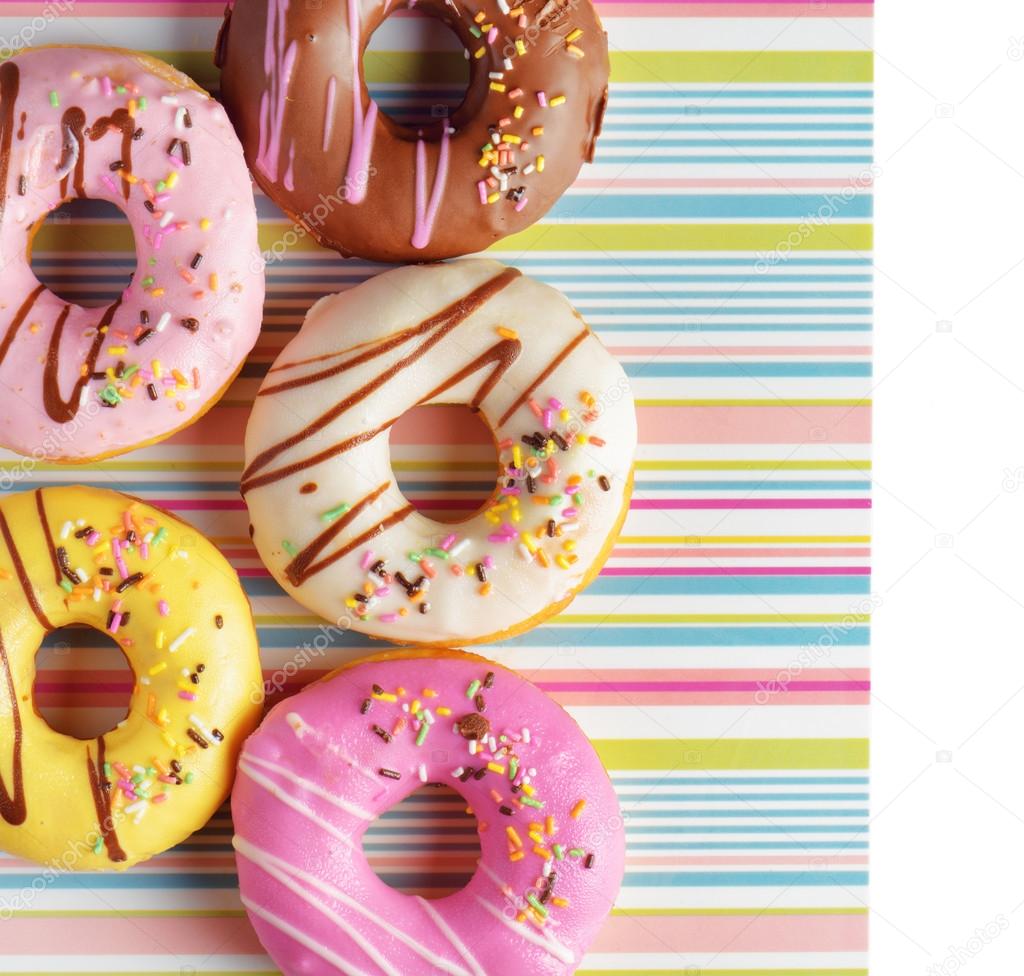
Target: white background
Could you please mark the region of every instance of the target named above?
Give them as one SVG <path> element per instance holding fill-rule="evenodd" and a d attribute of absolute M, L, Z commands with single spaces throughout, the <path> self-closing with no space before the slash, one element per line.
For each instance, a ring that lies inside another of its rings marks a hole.
<path fill-rule="evenodd" d="M 888 1 L 880 4 L 876 45 L 878 86 L 878 347 L 875 398 L 876 597 L 881 600 L 874 629 L 872 974 L 960 973 L 1008 976 L 1024 969 L 1024 357 L 1024 4 L 994 1 L 965 4 Z"/>

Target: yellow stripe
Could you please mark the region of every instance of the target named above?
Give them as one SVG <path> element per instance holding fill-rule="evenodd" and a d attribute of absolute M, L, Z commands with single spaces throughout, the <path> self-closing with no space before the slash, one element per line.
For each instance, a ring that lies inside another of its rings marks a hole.
<path fill-rule="evenodd" d="M 815 225 L 804 237 L 799 224 L 748 224 L 732 223 L 710 224 L 572 224 L 547 223 L 543 221 L 520 233 L 512 235 L 492 245 L 491 250 L 503 252 L 542 251 L 704 251 L 709 250 L 770 252 L 793 234 L 798 242 L 791 250 L 842 251 L 867 252 L 872 246 L 871 226 L 866 224 Z M 51 255 L 89 251 L 129 252 L 133 250 L 132 234 L 127 225 L 82 221 L 79 235 L 70 240 L 64 228 L 50 224 L 42 225 L 35 241 L 33 253 Z M 284 218 L 273 222 L 263 221 L 259 229 L 259 246 L 267 251 L 290 230 L 292 224 Z M 306 253 L 322 250 L 309 235 L 288 245 L 287 251 Z"/>
<path fill-rule="evenodd" d="M 846 739 L 697 739 L 677 740 L 666 739 L 644 740 L 597 739 L 593 743 L 606 767 L 612 771 L 711 769 L 717 770 L 868 769 L 868 738 L 850 738 Z"/>
<path fill-rule="evenodd" d="M 611 915 L 643 917 L 709 917 L 764 916 L 857 915 L 867 915 L 868 909 L 864 907 L 751 908 L 616 908 L 612 909 Z"/>

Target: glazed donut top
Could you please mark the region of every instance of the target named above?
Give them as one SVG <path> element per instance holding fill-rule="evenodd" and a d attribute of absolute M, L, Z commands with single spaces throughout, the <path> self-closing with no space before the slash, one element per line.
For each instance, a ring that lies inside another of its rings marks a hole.
<path fill-rule="evenodd" d="M 606 35 L 590 0 L 413 0 L 408 4 L 447 23 L 465 46 L 471 76 L 465 99 L 451 117 L 416 129 L 400 126 L 377 109 L 364 84 L 362 55 L 375 29 L 400 5 L 387 0 L 324 0 L 315 4 L 273 0 L 238 0 L 228 11 L 218 44 L 224 102 L 235 123 L 257 182 L 280 207 L 304 224 L 323 245 L 351 254 L 387 262 L 433 260 L 483 250 L 497 239 L 527 227 L 546 213 L 593 155 L 606 104 L 609 67 Z"/>
<path fill-rule="evenodd" d="M 563 976 L 574 971 L 615 901 L 624 871 L 624 827 L 614 789 L 587 737 L 560 706 L 521 676 L 478 657 L 449 652 L 412 657 L 402 652 L 364 660 L 337 672 L 275 707 L 244 747 L 232 800 L 241 894 L 260 939 L 285 974 L 333 971 L 394 976 L 442 972 L 454 976 Z M 478 870 L 462 890 L 435 901 L 410 897 L 383 884 L 367 863 L 359 843 L 369 823 L 427 782 L 448 784 L 462 796 L 477 819 L 481 852 Z"/>
<path fill-rule="evenodd" d="M 398 642 L 454 644 L 499 639 L 539 622 L 590 580 L 605 558 L 628 504 L 636 436 L 636 414 L 624 371 L 558 291 L 494 261 L 464 260 L 392 270 L 341 294 L 321 299 L 270 371 L 257 396 L 246 433 L 246 465 L 241 482 L 261 559 L 289 594 L 330 621 L 345 618 L 355 629 Z M 438 523 L 415 510 L 397 487 L 388 449 L 389 427 L 412 406 L 436 403 L 471 404 L 492 430 L 500 455 L 495 491 L 482 510 L 459 524 Z"/>
<path fill-rule="evenodd" d="M 119 452 L 167 435 L 200 415 L 232 379 L 259 333 L 264 287 L 256 237 L 255 205 L 241 149 L 224 110 L 185 76 L 147 56 L 105 48 L 45 47 L 23 52 L 0 66 L 0 253 L 5 283 L 0 298 L 0 383 L 12 397 L 0 415 L 0 443 L 23 454 L 77 462 Z M 117 205 L 127 216 L 135 237 L 137 265 L 131 285 L 108 308 L 83 308 L 64 302 L 37 281 L 29 263 L 32 236 L 47 213 L 72 197 L 102 199 Z"/>
<path fill-rule="evenodd" d="M 262 687 L 255 630 L 248 602 L 231 567 L 209 542 L 188 525 L 136 499 L 112 491 L 82 487 L 59 487 L 9 494 L 0 501 L 0 848 L 60 868 L 83 870 L 126 868 L 179 842 L 207 821 L 229 791 L 238 750 L 259 719 Z M 36 652 L 45 633 L 76 623 L 108 633 L 122 649 L 136 675 L 127 716 L 114 730 L 86 742 L 54 731 L 31 704 Z"/>

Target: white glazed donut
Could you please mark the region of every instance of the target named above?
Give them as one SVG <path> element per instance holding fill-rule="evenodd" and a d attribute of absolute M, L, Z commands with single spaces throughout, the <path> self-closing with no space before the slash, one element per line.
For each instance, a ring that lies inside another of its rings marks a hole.
<path fill-rule="evenodd" d="M 354 629 L 396 642 L 422 644 L 482 642 L 515 635 L 558 611 L 598 573 L 628 508 L 637 431 L 634 405 L 623 370 L 558 291 L 490 260 L 468 260 L 392 270 L 344 293 L 320 299 L 274 365 L 259 391 L 246 433 L 246 466 L 241 483 L 260 556 L 281 585 L 301 603 L 332 622 L 348 617 Z M 498 481 L 487 506 L 455 526 L 434 521 L 415 510 L 398 488 L 389 458 L 388 430 L 410 407 L 439 403 L 470 404 L 490 427 L 500 451 Z"/>
<path fill-rule="evenodd" d="M 264 292 L 262 269 L 253 261 L 258 253 L 255 204 L 241 148 L 223 109 L 184 75 L 146 55 L 109 48 L 46 47 L 25 51 L 0 65 L 0 259 L 4 269 L 0 301 L 0 383 L 8 394 L 7 409 L 0 411 L 0 444 L 21 453 L 63 461 L 82 461 L 119 453 L 167 436 L 196 419 L 215 402 L 237 372 L 259 333 Z M 63 301 L 37 281 L 29 262 L 31 240 L 45 216 L 68 198 L 104 199 L 123 210 L 135 237 L 137 265 L 131 284 L 109 308 L 83 308 Z"/>

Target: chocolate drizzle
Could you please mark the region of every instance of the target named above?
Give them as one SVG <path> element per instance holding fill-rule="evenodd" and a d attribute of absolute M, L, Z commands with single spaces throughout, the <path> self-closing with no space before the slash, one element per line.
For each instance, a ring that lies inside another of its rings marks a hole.
<path fill-rule="evenodd" d="M 91 790 L 99 824 L 99 828 L 109 859 L 113 862 L 124 862 L 127 857 L 119 842 L 114 826 L 110 800 L 111 786 L 104 773 L 105 757 L 105 742 L 103 736 L 97 738 L 97 757 L 94 764 L 88 746 L 86 752 L 87 768 Z"/>
<path fill-rule="evenodd" d="M 526 402 L 535 390 L 571 353 L 590 333 L 588 328 L 584 327 L 538 375 L 506 411 L 499 420 L 498 424 L 504 424 L 520 406 Z"/>
<path fill-rule="evenodd" d="M 38 489 L 34 492 L 37 510 L 55 575 L 55 583 L 59 585 L 63 577 L 62 570 L 45 510 L 42 489 Z"/>
<path fill-rule="evenodd" d="M 6 198 L 6 190 L 9 171 L 11 145 L 13 132 L 15 107 L 20 87 L 20 70 L 13 61 L 7 60 L 0 67 L 0 220 L 2 220 Z"/>
<path fill-rule="evenodd" d="M 11 717 L 13 729 L 12 762 L 12 783 L 13 789 L 10 793 L 0 773 L 0 814 L 7 823 L 16 826 L 24 823 L 27 813 L 24 789 L 22 759 L 22 725 L 19 705 L 10 664 L 2 636 L 0 636 L 0 660 L 11 705 Z"/>
<path fill-rule="evenodd" d="M 59 354 L 60 342 L 71 306 L 65 305 L 59 316 L 48 346 L 43 375 L 43 402 L 48 415 L 56 422 L 64 423 L 73 419 L 79 410 L 82 391 L 89 382 L 106 335 L 106 330 L 122 300 L 120 296 L 113 304 L 106 309 L 97 327 L 80 376 L 75 383 L 70 397 L 66 400 L 61 397 L 59 386 Z"/>
<path fill-rule="evenodd" d="M 74 186 L 77 196 L 86 197 L 84 182 L 85 147 L 84 138 L 86 119 L 84 111 L 76 106 L 72 106 L 63 113 L 61 121 L 62 149 L 58 170 L 63 171 L 70 166 L 72 158 L 74 158 Z M 62 178 L 60 184 L 61 195 L 67 197 L 69 180 L 72 176 L 69 171 Z"/>
<path fill-rule="evenodd" d="M 383 494 L 391 484 L 385 482 L 358 501 L 343 515 L 335 521 L 300 552 L 295 556 L 285 569 L 285 574 L 293 585 L 298 586 L 309 577 L 340 557 L 330 557 L 319 564 L 311 565 L 313 561 L 328 544 L 367 507 Z"/>
<path fill-rule="evenodd" d="M 373 431 L 366 431 L 307 459 L 270 471 L 256 478 L 256 474 L 281 454 L 321 430 L 424 356 L 429 350 L 494 296 L 519 276 L 520 271 L 506 267 L 502 272 L 417 325 L 396 334 L 350 359 L 315 373 L 283 382 L 261 390 L 259 396 L 306 386 L 339 374 L 352 367 L 375 358 L 417 336 L 426 336 L 421 344 L 376 377 L 336 404 L 301 430 L 258 454 L 243 472 L 240 489 L 243 494 L 252 489 L 278 480 L 369 440 L 393 424 L 394 418 Z M 482 399 L 515 357 L 509 344 L 501 343 L 474 363 L 442 384 L 426 398 L 433 396 L 453 385 L 486 362 L 498 362 L 497 367 L 477 396 Z M 500 346 L 501 354 L 494 353 Z"/>
<path fill-rule="evenodd" d="M 131 150 L 135 128 L 134 120 L 127 110 L 123 108 L 118 108 L 110 116 L 99 118 L 89 129 L 89 137 L 91 141 L 96 141 L 104 136 L 110 128 L 120 129 L 122 135 L 121 144 L 120 169 L 130 173 L 132 168 Z M 129 200 L 131 184 L 128 180 L 122 179 L 123 196 L 125 200 Z M 83 195 L 80 190 L 78 195 Z"/>
<path fill-rule="evenodd" d="M 0 345 L 0 363 L 2 363 L 10 347 L 20 328 L 39 295 L 45 290 L 45 286 L 40 284 L 26 297 L 12 319 Z"/>
<path fill-rule="evenodd" d="M 9 551 L 16 575 L 31 609 L 42 627 L 49 631 L 56 629 L 43 610 L 39 602 L 27 573 L 20 553 L 15 544 L 6 516 L 0 510 L 0 532 Z"/>

